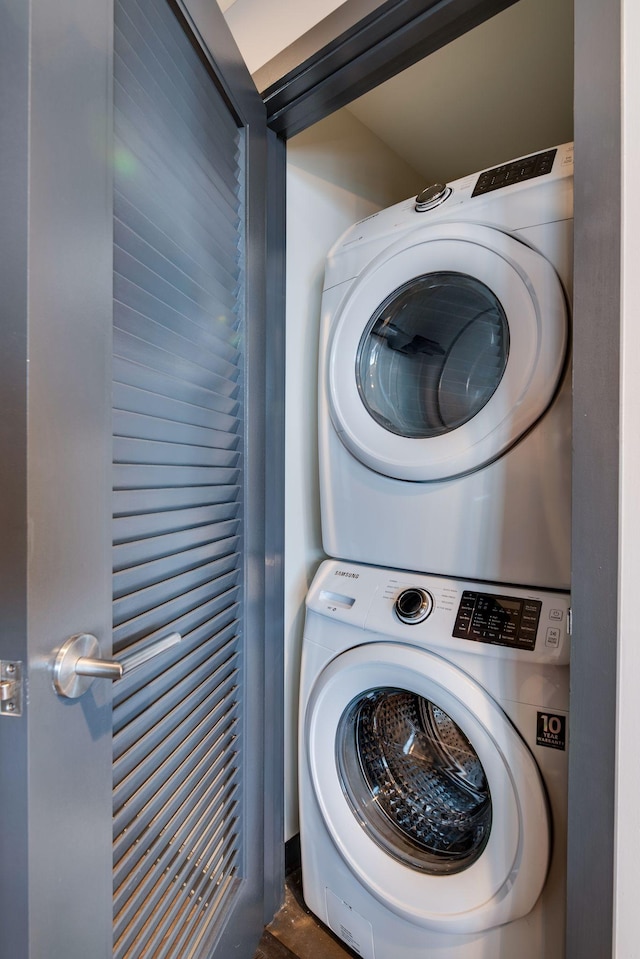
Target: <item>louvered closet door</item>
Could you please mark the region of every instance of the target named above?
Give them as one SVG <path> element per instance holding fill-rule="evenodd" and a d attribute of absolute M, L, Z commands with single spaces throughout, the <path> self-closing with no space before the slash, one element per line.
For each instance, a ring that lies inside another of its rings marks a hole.
<path fill-rule="evenodd" d="M 114 687 L 113 734 L 114 776 L 114 958 L 121 959 L 209 956 L 212 939 L 238 900 L 249 866 L 245 847 L 247 802 L 260 800 L 246 795 L 246 700 L 249 694 L 245 656 L 246 316 L 244 294 L 245 250 L 245 135 L 185 25 L 166 0 L 117 0 L 115 11 L 114 101 L 115 105 L 113 417 L 114 484 L 113 654 L 124 660 L 176 631 L 183 640 L 125 675 Z"/>

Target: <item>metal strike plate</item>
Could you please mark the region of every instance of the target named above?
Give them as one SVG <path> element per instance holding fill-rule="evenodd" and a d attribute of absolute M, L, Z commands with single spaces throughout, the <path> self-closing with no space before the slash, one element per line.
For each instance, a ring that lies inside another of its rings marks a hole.
<path fill-rule="evenodd" d="M 0 660 L 0 716 L 17 717 L 22 716 L 23 700 L 23 676 L 22 663 L 17 661 L 8 661 Z"/>

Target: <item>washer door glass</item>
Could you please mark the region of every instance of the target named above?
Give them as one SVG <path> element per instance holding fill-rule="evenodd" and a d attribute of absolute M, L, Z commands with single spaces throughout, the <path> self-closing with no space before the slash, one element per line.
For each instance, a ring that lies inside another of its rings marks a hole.
<path fill-rule="evenodd" d="M 357 818 L 378 845 L 400 862 L 431 875 L 451 874 L 463 871 L 479 858 L 489 839 L 492 820 L 492 801 L 486 776 L 478 755 L 465 735 L 444 710 L 416 693 L 397 688 L 381 687 L 354 698 L 342 715 L 337 734 L 337 762 L 343 790 Z"/>
<path fill-rule="evenodd" d="M 470 276 L 453 272 L 437 272 L 418 277 L 393 292 L 373 316 L 360 341 L 356 362 L 356 377 L 360 396 L 368 411 L 381 426 L 396 434 L 412 438 L 427 438 L 446 433 L 466 423 L 484 407 L 499 385 L 506 367 L 509 348 L 509 333 L 507 319 L 499 299 L 485 284 Z"/>

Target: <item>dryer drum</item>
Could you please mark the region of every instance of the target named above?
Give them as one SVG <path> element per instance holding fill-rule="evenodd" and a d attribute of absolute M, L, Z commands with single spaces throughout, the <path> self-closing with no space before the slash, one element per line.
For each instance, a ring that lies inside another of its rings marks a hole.
<path fill-rule="evenodd" d="M 491 796 L 483 767 L 472 745 L 457 724 L 437 705 L 412 692 L 395 688 L 381 687 L 358 696 L 346 709 L 339 724 L 337 740 L 337 760 L 343 790 L 358 820 L 377 844 L 399 861 L 429 874 L 450 874 L 463 871 L 479 858 L 487 843 L 492 823 Z"/>
<path fill-rule="evenodd" d="M 411 438 L 424 438 L 438 436 L 455 429 L 472 419 L 487 403 L 499 385 L 507 364 L 509 349 L 509 330 L 505 312 L 495 294 L 483 283 L 472 277 L 452 272 L 438 272 L 416 277 L 393 292 L 373 315 L 360 341 L 356 362 L 356 378 L 360 397 L 371 416 L 383 427 L 393 433 Z"/>

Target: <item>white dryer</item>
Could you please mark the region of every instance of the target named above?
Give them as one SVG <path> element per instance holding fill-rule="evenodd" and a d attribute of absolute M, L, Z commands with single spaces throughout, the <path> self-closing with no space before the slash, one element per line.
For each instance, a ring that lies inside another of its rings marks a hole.
<path fill-rule="evenodd" d="M 321 566 L 308 595 L 302 666 L 300 716 L 300 798 L 303 893 L 309 908 L 363 959 L 562 959 L 564 955 L 568 701 L 568 594 L 533 591 L 328 561 Z"/>
<path fill-rule="evenodd" d="M 323 547 L 330 556 L 405 569 L 562 589 L 570 584 L 571 440 L 570 326 L 573 220 L 573 147 L 567 144 L 431 190 L 358 223 L 345 234 L 328 255 L 322 306 L 319 372 L 319 451 Z"/>

